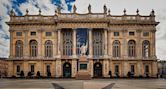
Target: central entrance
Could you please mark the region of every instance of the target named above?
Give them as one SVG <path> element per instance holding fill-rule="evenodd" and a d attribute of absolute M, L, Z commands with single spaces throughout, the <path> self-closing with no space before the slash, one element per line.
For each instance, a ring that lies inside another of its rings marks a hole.
<path fill-rule="evenodd" d="M 65 62 L 63 65 L 63 77 L 68 78 L 72 77 L 71 76 L 71 64 L 69 62 Z"/>
<path fill-rule="evenodd" d="M 94 77 L 102 77 L 102 64 L 99 62 L 98 62 L 94 64 Z"/>

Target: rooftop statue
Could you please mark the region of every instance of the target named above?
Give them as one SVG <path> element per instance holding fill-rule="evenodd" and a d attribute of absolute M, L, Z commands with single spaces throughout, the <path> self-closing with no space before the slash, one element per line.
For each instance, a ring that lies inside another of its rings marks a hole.
<path fill-rule="evenodd" d="M 88 12 L 91 13 L 91 5 L 89 4 L 88 8 Z"/>

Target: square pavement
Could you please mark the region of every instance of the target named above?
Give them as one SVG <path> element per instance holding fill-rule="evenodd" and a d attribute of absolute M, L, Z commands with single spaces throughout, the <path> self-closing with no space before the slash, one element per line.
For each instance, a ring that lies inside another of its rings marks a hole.
<path fill-rule="evenodd" d="M 0 89 L 166 89 L 166 79 L 100 79 L 84 80 L 66 79 L 0 79 Z"/>

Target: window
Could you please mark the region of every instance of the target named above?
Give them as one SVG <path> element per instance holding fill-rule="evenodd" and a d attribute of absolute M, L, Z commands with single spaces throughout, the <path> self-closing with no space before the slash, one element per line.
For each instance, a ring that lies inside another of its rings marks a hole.
<path fill-rule="evenodd" d="M 149 36 L 149 32 L 143 32 L 143 36 Z"/>
<path fill-rule="evenodd" d="M 37 57 L 38 48 L 37 43 L 37 41 L 35 40 L 31 40 L 30 43 L 30 56 L 33 57 Z"/>
<path fill-rule="evenodd" d="M 142 44 L 143 48 L 142 47 L 143 51 L 142 54 L 143 52 L 143 57 L 146 58 L 148 58 L 150 55 L 150 42 L 146 40 L 145 41 L 144 40 Z"/>
<path fill-rule="evenodd" d="M 119 65 L 115 65 L 115 74 L 119 74 Z"/>
<path fill-rule="evenodd" d="M 130 65 L 131 70 L 130 68 L 130 70 L 133 75 L 135 72 L 135 66 L 134 65 Z"/>
<path fill-rule="evenodd" d="M 46 32 L 45 35 L 48 36 L 52 36 L 52 32 Z"/>
<path fill-rule="evenodd" d="M 36 32 L 31 32 L 31 36 L 35 36 L 36 34 Z"/>
<path fill-rule="evenodd" d="M 50 72 L 50 65 L 47 65 L 46 68 L 47 72 Z"/>
<path fill-rule="evenodd" d="M 73 51 L 72 50 L 73 46 L 72 48 L 73 45 L 71 44 L 73 44 L 72 39 L 73 35 L 72 37 L 72 30 L 68 29 L 65 29 L 65 31 L 63 31 L 63 55 L 70 56 L 71 56 Z"/>
<path fill-rule="evenodd" d="M 45 42 L 45 57 L 52 57 L 53 55 L 53 46 L 52 41 L 49 40 Z"/>
<path fill-rule="evenodd" d="M 16 68 L 16 72 L 19 73 L 21 69 L 20 70 L 20 65 L 17 65 Z"/>
<path fill-rule="evenodd" d="M 113 52 L 113 57 L 120 57 L 120 42 L 117 40 L 116 39 L 113 43 L 113 49 L 112 54 Z"/>
<path fill-rule="evenodd" d="M 16 41 L 15 50 L 16 55 L 14 56 L 18 57 L 22 57 L 23 55 L 23 42 L 21 40 L 17 40 L 19 41 Z"/>
<path fill-rule="evenodd" d="M 114 36 L 119 36 L 119 32 L 114 32 Z"/>
<path fill-rule="evenodd" d="M 128 56 L 131 57 L 135 57 L 136 55 L 136 44 L 134 40 L 130 40 L 128 43 Z"/>
<path fill-rule="evenodd" d="M 30 65 L 31 71 L 31 73 L 34 73 L 35 69 L 34 70 L 34 65 L 32 65 L 34 64 Z"/>
<path fill-rule="evenodd" d="M 145 74 L 148 74 L 149 72 L 149 65 L 145 65 L 145 69 L 143 70 L 145 70 Z"/>
<path fill-rule="evenodd" d="M 22 36 L 22 32 L 16 32 L 16 36 Z"/>
<path fill-rule="evenodd" d="M 103 31 L 101 30 L 94 30 L 92 34 L 93 34 L 92 37 L 93 41 L 92 39 L 93 45 L 93 55 L 96 57 L 104 55 L 103 54 L 104 49 L 102 48 L 104 48 L 103 43 Z"/>
<path fill-rule="evenodd" d="M 135 34 L 135 32 L 129 32 L 129 36 L 134 36 Z"/>

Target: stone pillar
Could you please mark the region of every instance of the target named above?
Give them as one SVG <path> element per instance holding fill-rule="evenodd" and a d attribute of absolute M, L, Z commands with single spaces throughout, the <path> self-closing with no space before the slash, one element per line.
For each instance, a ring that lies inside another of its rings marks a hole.
<path fill-rule="evenodd" d="M 42 48 L 43 45 L 42 40 L 42 32 L 44 31 L 40 30 L 38 32 L 38 56 L 36 57 L 40 58 L 45 55 L 42 54 L 44 54 Z"/>
<path fill-rule="evenodd" d="M 107 44 L 107 39 L 108 41 L 107 36 L 107 29 L 104 29 L 104 42 L 105 40 L 104 45 L 104 49 L 105 47 L 104 52 L 104 57 L 107 58 L 108 56 L 108 51 L 107 47 L 108 49 Z"/>
<path fill-rule="evenodd" d="M 157 63 L 157 61 L 153 61 L 152 64 L 152 68 L 151 69 L 152 73 L 152 77 L 157 77 L 158 68 Z"/>
<path fill-rule="evenodd" d="M 57 54 L 57 57 L 60 58 L 61 56 L 61 29 L 58 29 L 58 47 L 57 52 L 58 50 Z"/>
<path fill-rule="evenodd" d="M 76 58 L 76 29 L 73 29 L 73 58 Z"/>
<path fill-rule="evenodd" d="M 89 63 L 89 68 L 88 69 L 91 76 L 92 78 L 93 76 L 93 59 L 90 59 L 88 65 Z"/>
<path fill-rule="evenodd" d="M 54 35 L 53 48 L 53 57 L 55 58 L 57 54 L 57 50 L 56 52 L 57 48 L 57 38 L 58 38 L 57 34 L 57 30 L 54 30 Z"/>
<path fill-rule="evenodd" d="M 139 28 L 137 31 L 136 29 L 137 35 L 136 48 L 136 57 L 139 59 L 141 59 L 142 55 L 142 49 L 141 36 L 141 30 Z"/>
<path fill-rule="evenodd" d="M 127 35 L 127 30 L 125 28 L 123 31 L 123 40 L 121 50 L 122 50 L 121 55 L 125 60 L 128 56 L 128 48 Z"/>
<path fill-rule="evenodd" d="M 62 77 L 62 63 L 60 59 L 57 59 L 56 62 L 56 77 Z"/>
<path fill-rule="evenodd" d="M 155 47 L 156 49 L 155 44 L 156 44 L 155 41 L 156 37 L 155 39 L 155 34 L 156 30 L 153 30 L 151 31 L 152 35 L 151 37 L 152 39 L 150 43 L 150 47 L 151 51 L 150 50 L 151 55 L 150 56 L 154 58 L 156 57 L 156 52 L 154 51 L 156 51 Z"/>
<path fill-rule="evenodd" d="M 13 62 L 14 61 L 10 60 L 8 62 L 8 75 L 6 76 L 11 77 L 12 77 L 13 74 L 14 76 L 14 69 Z"/>
<path fill-rule="evenodd" d="M 28 39 L 28 30 L 24 30 L 24 46 L 23 50 L 24 48 L 23 53 L 23 57 L 27 58 L 28 56 L 28 52 L 29 54 L 28 50 L 29 51 L 28 47 L 29 49 L 28 45 L 29 47 L 28 42 L 29 44 Z"/>
<path fill-rule="evenodd" d="M 13 35 L 14 31 L 10 29 L 9 32 L 10 30 L 10 56 L 8 57 L 12 58 L 14 56 L 13 53 Z"/>
<path fill-rule="evenodd" d="M 89 58 L 92 58 L 93 54 L 93 49 L 92 36 L 92 29 L 89 29 Z"/>
<path fill-rule="evenodd" d="M 138 61 L 137 67 L 138 73 L 137 71 L 138 75 L 137 73 L 138 76 L 142 75 L 143 77 L 143 70 L 144 66 L 142 65 L 142 61 Z"/>
<path fill-rule="evenodd" d="M 103 59 L 103 77 L 109 77 L 108 72 L 109 74 L 109 62 L 106 58 L 104 61 Z"/>
<path fill-rule="evenodd" d="M 72 61 L 72 77 L 75 77 L 77 72 L 77 61 L 78 60 L 74 59 Z"/>

